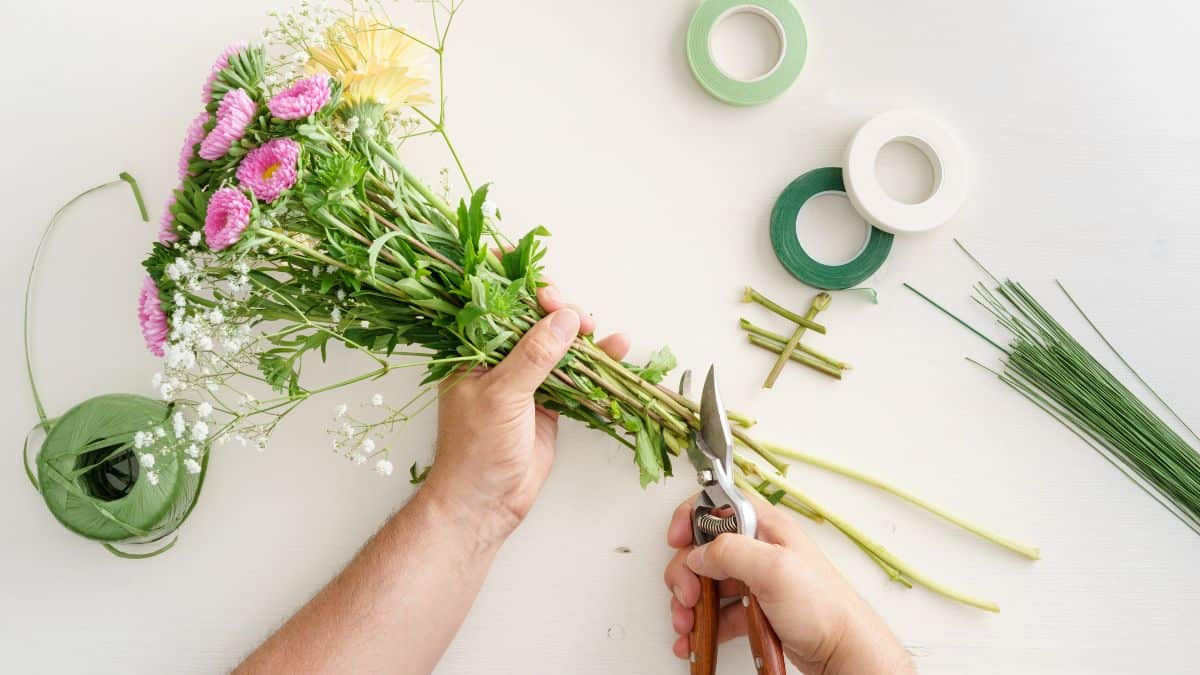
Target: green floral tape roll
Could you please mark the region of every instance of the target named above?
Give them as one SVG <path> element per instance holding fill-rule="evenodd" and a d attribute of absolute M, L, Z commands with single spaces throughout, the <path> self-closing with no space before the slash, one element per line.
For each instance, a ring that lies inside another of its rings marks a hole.
<path fill-rule="evenodd" d="M 691 19 L 686 38 L 686 54 L 693 73 L 700 85 L 714 97 L 726 103 L 743 106 L 757 105 L 773 99 L 792 85 L 802 69 L 806 58 L 807 38 L 803 20 L 789 0 L 704 0 Z M 711 54 L 710 39 L 714 27 L 728 16 L 740 12 L 756 13 L 772 24 L 778 33 L 781 47 L 779 60 L 767 73 L 750 80 L 737 79 L 725 73 L 716 63 Z"/>
<path fill-rule="evenodd" d="M 859 284 L 876 272 L 887 258 L 893 242 L 893 235 L 872 226 L 866 244 L 856 257 L 842 265 L 829 265 L 816 261 L 804 249 L 796 234 L 796 218 L 803 205 L 815 195 L 833 192 L 845 194 L 842 169 L 837 167 L 824 167 L 807 172 L 790 183 L 779 197 L 772 211 L 770 226 L 772 246 L 782 265 L 797 279 L 816 288 L 828 290 L 843 290 Z"/>

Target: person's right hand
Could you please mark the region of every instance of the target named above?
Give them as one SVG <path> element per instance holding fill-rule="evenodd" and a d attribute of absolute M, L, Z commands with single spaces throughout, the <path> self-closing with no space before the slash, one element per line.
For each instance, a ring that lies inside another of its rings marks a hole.
<path fill-rule="evenodd" d="M 721 597 L 739 596 L 737 580 L 745 581 L 781 640 L 786 655 L 803 673 L 826 675 L 860 675 L 916 673 L 910 657 L 877 614 L 853 590 L 790 515 L 755 494 L 749 495 L 758 515 L 758 540 L 736 534 L 721 534 L 711 543 L 694 549 L 690 516 L 693 497 L 676 509 L 668 530 L 668 544 L 679 550 L 667 567 L 663 579 L 672 593 L 671 613 L 674 630 L 680 635 L 674 645 L 675 656 L 687 659 L 690 652 L 689 635 L 694 623 L 694 607 L 700 595 L 699 575 L 717 579 Z M 721 608 L 718 637 L 721 642 L 746 634 L 747 620 L 742 602 L 736 602 Z"/>

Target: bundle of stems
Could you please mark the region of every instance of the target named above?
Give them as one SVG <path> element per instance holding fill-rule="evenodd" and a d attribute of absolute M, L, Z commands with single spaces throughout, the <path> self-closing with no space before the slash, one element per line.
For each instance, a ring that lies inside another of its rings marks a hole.
<path fill-rule="evenodd" d="M 1007 346 L 991 339 L 907 283 L 909 289 L 977 335 L 1001 353 L 1002 367 L 996 371 L 971 358 L 967 359 L 995 374 L 1000 380 L 1071 430 L 1192 530 L 1200 534 L 1200 454 L 1097 359 L 1019 283 L 1007 279 L 1002 282 L 980 265 L 994 282 L 992 289 L 980 282 L 974 285 L 973 301 L 986 309 L 1009 335 Z M 1060 282 L 1055 283 L 1106 345 L 1186 430 L 1196 435 L 1113 347 Z"/>

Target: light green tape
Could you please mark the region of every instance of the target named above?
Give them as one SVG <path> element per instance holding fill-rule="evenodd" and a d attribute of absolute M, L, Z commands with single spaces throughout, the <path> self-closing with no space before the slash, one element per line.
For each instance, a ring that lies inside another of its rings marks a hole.
<path fill-rule="evenodd" d="M 726 103 L 743 106 L 757 105 L 773 99 L 790 87 L 802 69 L 806 58 L 807 44 L 806 31 L 801 16 L 789 0 L 704 0 L 691 19 L 686 40 L 686 52 L 692 71 L 700 85 L 714 97 Z M 768 73 L 752 80 L 739 80 L 724 73 L 715 62 L 710 51 L 710 38 L 713 28 L 728 15 L 743 11 L 759 14 L 771 22 L 779 34 L 781 49 L 780 59 Z"/>
<path fill-rule="evenodd" d="M 815 260 L 805 251 L 796 234 L 796 217 L 804 203 L 814 196 L 829 192 L 845 193 L 842 169 L 837 167 L 824 167 L 807 172 L 790 183 L 779 197 L 772 211 L 770 225 L 770 234 L 773 248 L 781 263 L 795 277 L 807 285 L 826 290 L 844 290 L 861 283 L 878 270 L 889 254 L 895 236 L 872 226 L 866 245 L 856 257 L 842 265 L 826 265 Z"/>

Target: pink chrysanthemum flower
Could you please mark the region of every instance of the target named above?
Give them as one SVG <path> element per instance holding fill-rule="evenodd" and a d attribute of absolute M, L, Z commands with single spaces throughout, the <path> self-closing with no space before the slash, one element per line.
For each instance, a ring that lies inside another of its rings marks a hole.
<path fill-rule="evenodd" d="M 209 74 L 202 88 L 202 104 L 207 105 L 210 101 L 212 93 L 212 87 L 221 71 L 227 67 L 231 57 L 246 48 L 245 43 L 236 43 L 230 45 L 224 49 L 212 66 Z"/>
<path fill-rule="evenodd" d="M 292 187 L 297 179 L 297 163 L 300 151 L 300 144 L 289 138 L 276 138 L 249 152 L 241 162 L 236 173 L 238 179 L 244 186 L 248 187 L 257 199 L 264 202 L 274 201 L 284 191 Z"/>
<path fill-rule="evenodd" d="M 252 203 L 241 191 L 231 187 L 225 187 L 215 192 L 209 201 L 204 228 L 206 242 L 210 249 L 217 251 L 225 249 L 237 242 L 249 224 Z"/>
<path fill-rule="evenodd" d="M 173 190 L 166 203 L 160 222 L 160 228 L 158 236 L 158 241 L 165 245 L 174 243 L 178 241 L 178 236 L 174 229 L 174 217 L 171 211 L 172 206 L 176 203 L 177 199 L 175 192 Z"/>
<path fill-rule="evenodd" d="M 161 306 L 158 288 L 152 279 L 148 275 L 144 281 L 138 300 L 138 319 L 146 345 L 150 352 L 159 357 L 164 356 L 164 347 L 169 331 L 167 317 Z"/>
<path fill-rule="evenodd" d="M 305 118 L 319 111 L 329 100 L 331 95 L 329 77 L 325 74 L 318 74 L 300 80 L 284 91 L 280 92 L 270 99 L 267 106 L 274 117 L 283 120 L 293 120 Z"/>
<path fill-rule="evenodd" d="M 245 91 L 239 88 L 226 93 L 217 109 L 215 126 L 202 141 L 199 152 L 199 157 L 211 161 L 224 156 L 235 143 L 240 140 L 252 120 L 256 110 L 256 104 Z"/>
<path fill-rule="evenodd" d="M 204 126 L 208 120 L 208 112 L 201 112 L 189 125 L 186 132 L 184 143 L 180 152 L 178 170 L 180 182 L 189 175 L 189 164 L 192 158 L 196 156 L 196 145 L 204 139 Z"/>

